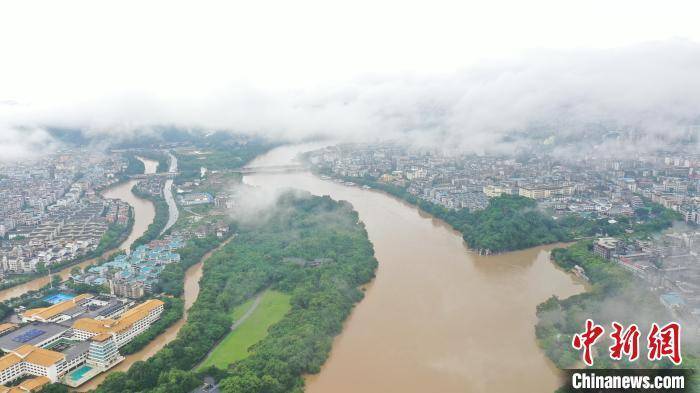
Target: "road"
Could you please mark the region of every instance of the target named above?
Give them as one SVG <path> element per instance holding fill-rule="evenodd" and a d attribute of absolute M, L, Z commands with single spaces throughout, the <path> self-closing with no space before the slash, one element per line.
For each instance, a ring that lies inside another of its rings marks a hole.
<path fill-rule="evenodd" d="M 204 384 L 198 388 L 193 391 L 192 393 L 219 393 L 219 388 L 215 381 L 212 377 L 208 376 L 204 378 Z M 212 386 L 208 389 L 206 387 L 208 386 Z"/>

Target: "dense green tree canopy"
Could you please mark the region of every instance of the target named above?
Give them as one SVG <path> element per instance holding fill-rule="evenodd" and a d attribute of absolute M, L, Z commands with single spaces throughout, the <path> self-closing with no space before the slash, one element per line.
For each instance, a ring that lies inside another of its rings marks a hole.
<path fill-rule="evenodd" d="M 135 364 L 127 373 L 115 372 L 97 390 L 101 392 L 141 392 L 190 391 L 202 382 L 190 371 L 229 330 L 232 323 L 230 311 L 263 289 L 272 288 L 291 294 L 291 310 L 281 321 L 271 327 L 267 336 L 255 345 L 251 356 L 231 366 L 221 386 L 223 392 L 258 392 L 279 393 L 299 390 L 303 385 L 302 375 L 319 371 L 330 350 L 333 337 L 341 331 L 343 322 L 363 295 L 358 286 L 371 280 L 377 265 L 371 243 L 367 240 L 367 233 L 349 204 L 336 202 L 327 197 L 316 197 L 287 194 L 281 198 L 265 222 L 239 223 L 238 236 L 206 260 L 198 299 L 189 311 L 188 320 L 175 339 L 149 360 Z M 163 287 L 176 293 L 179 272 L 170 271 L 171 277 L 160 281 Z M 301 260 L 323 262 L 315 264 L 297 263 Z"/>

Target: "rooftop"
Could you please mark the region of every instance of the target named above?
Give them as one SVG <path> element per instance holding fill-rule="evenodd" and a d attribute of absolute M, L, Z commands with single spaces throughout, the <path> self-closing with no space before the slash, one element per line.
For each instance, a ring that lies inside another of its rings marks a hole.
<path fill-rule="evenodd" d="M 0 393 L 24 393 L 36 391 L 39 391 L 39 387 L 40 388 L 47 384 L 51 382 L 48 377 L 41 376 L 28 379 L 22 382 L 18 386 L 10 387 L 4 386 L 0 386 Z"/>
<path fill-rule="evenodd" d="M 22 346 L 4 356 L 0 357 L 0 371 L 8 368 L 23 361 L 44 367 L 49 367 L 65 359 L 65 355 L 57 352 L 41 348 L 31 345 L 26 344 Z"/>
<path fill-rule="evenodd" d="M 62 334 L 70 328 L 66 326 L 54 323 L 35 322 L 23 326 L 0 337 L 0 349 L 6 352 L 14 350 L 25 344 L 37 345 L 51 338 Z"/>
<path fill-rule="evenodd" d="M 136 322 L 144 318 L 152 310 L 164 304 L 161 300 L 151 299 L 127 311 L 117 319 L 104 319 L 98 320 L 90 318 L 82 318 L 76 321 L 72 328 L 99 334 L 104 333 L 118 333 L 129 329 Z"/>
<path fill-rule="evenodd" d="M 94 296 L 90 294 L 82 294 L 73 298 L 53 305 L 48 307 L 31 309 L 22 313 L 23 318 L 29 318 L 46 321 L 60 314 L 64 313 L 80 304 L 84 300 L 90 299 Z"/>

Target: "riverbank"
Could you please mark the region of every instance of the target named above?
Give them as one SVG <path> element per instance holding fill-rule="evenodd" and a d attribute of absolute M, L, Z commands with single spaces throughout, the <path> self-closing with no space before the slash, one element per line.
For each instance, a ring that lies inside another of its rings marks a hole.
<path fill-rule="evenodd" d="M 537 200 L 515 195 L 503 195 L 489 199 L 489 204 L 485 209 L 471 212 L 466 209 L 449 209 L 409 193 L 405 188 L 389 183 L 381 182 L 368 177 L 354 177 L 340 176 L 324 168 L 315 167 L 306 161 L 307 166 L 317 175 L 338 180 L 347 184 L 357 184 L 381 191 L 410 203 L 429 214 L 444 221 L 460 232 L 470 248 L 482 255 L 487 255 L 524 249 L 540 245 L 579 240 L 606 234 L 610 236 L 626 236 L 630 233 L 637 235 L 654 233 L 670 226 L 674 220 L 681 219 L 678 213 L 643 198 L 644 205 L 636 211 L 632 217 L 622 215 L 611 217 L 584 218 L 576 214 L 567 214 L 551 217 L 548 212 L 539 210 Z"/>
<path fill-rule="evenodd" d="M 151 201 L 137 196 L 131 191 L 137 182 L 137 180 L 129 180 L 125 182 L 120 182 L 112 187 L 104 190 L 101 194 L 103 198 L 112 199 L 118 199 L 129 204 L 133 212 L 134 218 L 131 231 L 125 240 L 120 244 L 119 249 L 126 251 L 130 250 L 134 242 L 143 235 L 155 217 L 155 207 Z"/>
<path fill-rule="evenodd" d="M 573 236 L 569 233 L 569 229 L 560 226 L 555 220 L 539 211 L 535 200 L 519 196 L 505 195 L 489 199 L 489 204 L 485 209 L 471 212 L 466 209 L 449 209 L 418 197 L 395 185 L 359 177 L 340 177 L 332 173 L 311 167 L 317 175 L 327 176 L 351 184 L 356 184 L 378 190 L 400 199 L 445 222 L 460 233 L 471 249 L 482 255 L 489 255 L 525 249 L 537 246 L 573 240 Z"/>

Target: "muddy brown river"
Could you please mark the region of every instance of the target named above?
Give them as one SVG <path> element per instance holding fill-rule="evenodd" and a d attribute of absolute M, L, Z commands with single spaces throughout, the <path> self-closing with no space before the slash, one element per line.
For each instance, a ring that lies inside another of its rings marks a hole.
<path fill-rule="evenodd" d="M 311 393 L 390 392 L 416 393 L 435 392 L 551 392 L 561 384 L 561 376 L 536 345 L 534 333 L 536 305 L 553 295 L 566 297 L 583 291 L 584 287 L 549 261 L 549 252 L 554 246 L 539 247 L 495 256 L 479 256 L 469 250 L 458 233 L 442 222 L 427 215 L 410 205 L 380 192 L 325 181 L 307 172 L 280 174 L 257 174 L 244 177 L 245 183 L 270 189 L 292 187 L 352 203 L 365 225 L 379 261 L 376 279 L 367 287 L 365 296 L 346 322 L 343 332 L 335 339 L 330 357 L 319 374 L 306 377 L 306 391 Z M 289 164 L 298 152 L 309 147 L 282 147 L 259 158 L 250 165 L 255 167 Z"/>

